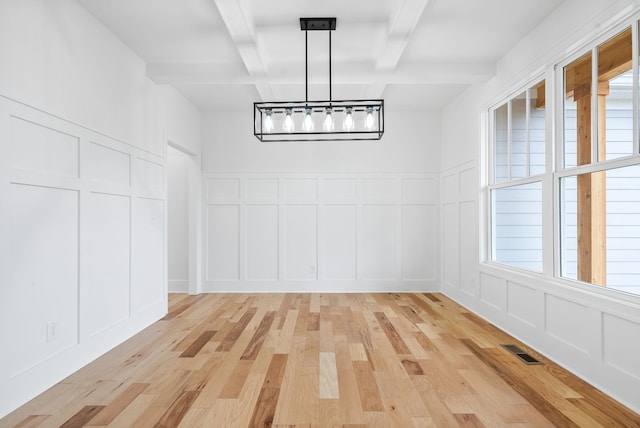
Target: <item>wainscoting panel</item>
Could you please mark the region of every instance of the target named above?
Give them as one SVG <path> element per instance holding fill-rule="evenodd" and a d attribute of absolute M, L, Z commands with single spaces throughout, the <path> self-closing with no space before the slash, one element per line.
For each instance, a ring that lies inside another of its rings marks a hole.
<path fill-rule="evenodd" d="M 442 243 L 442 272 L 443 282 L 456 287 L 460 286 L 459 282 L 460 274 L 459 268 L 460 264 L 459 245 L 459 234 L 458 205 L 455 203 L 447 203 L 442 205 L 442 228 L 446 237 Z"/>
<path fill-rule="evenodd" d="M 458 204 L 459 210 L 459 223 L 460 221 L 459 233 L 460 285 L 461 290 L 473 296 L 478 296 L 477 272 L 478 266 L 478 258 L 477 254 L 478 242 L 476 231 L 478 222 L 477 209 L 476 201 L 463 200 Z"/>
<path fill-rule="evenodd" d="M 167 300 L 165 269 L 165 221 L 164 158 L 138 148 L 133 142 L 123 142 L 31 107 L 0 96 L 0 154 L 0 184 L 0 325 L 0 343 L 9 351 L 0 354 L 0 414 L 31 398 L 166 314 Z"/>
<path fill-rule="evenodd" d="M 151 306 L 158 304 L 166 299 L 166 289 L 164 269 L 165 251 L 164 243 L 166 239 L 164 231 L 166 222 L 164 201 L 152 198 L 136 197 L 133 204 L 134 212 L 132 223 L 133 227 L 132 244 L 132 282 L 135 286 L 131 292 L 133 313 L 141 312 Z M 157 284 L 163 284 L 163 287 L 158 287 Z"/>
<path fill-rule="evenodd" d="M 589 328 L 585 321 L 589 320 L 590 314 L 595 318 L 595 314 L 591 314 L 589 308 L 580 304 L 552 295 L 546 295 L 545 309 L 545 329 L 547 334 L 564 343 L 584 353 L 589 353 L 590 336 L 593 334 L 594 330 Z"/>
<path fill-rule="evenodd" d="M 279 205 L 252 205 L 246 205 L 246 278 L 249 280 L 261 280 L 274 281 L 279 279 Z"/>
<path fill-rule="evenodd" d="M 12 183 L 3 202 L 8 209 L 7 224 L 12 228 L 2 238 L 8 248 L 6 264 L 2 270 L 6 276 L 2 282 L 2 316 L 4 320 L 3 349 L 12 351 L 1 353 L 9 360 L 2 367 L 5 376 L 18 379 L 21 374 L 78 343 L 78 271 L 79 265 L 78 242 L 78 191 Z M 54 322 L 56 331 L 48 331 Z"/>
<path fill-rule="evenodd" d="M 397 188 L 397 180 L 390 178 L 369 178 L 361 180 L 361 191 L 362 197 L 365 201 L 380 202 L 393 202 L 398 195 Z"/>
<path fill-rule="evenodd" d="M 367 205 L 362 206 L 362 215 L 359 274 L 363 279 L 372 280 L 391 280 L 396 277 L 395 266 L 397 250 L 396 245 L 396 214 L 394 205 Z"/>
<path fill-rule="evenodd" d="M 86 169 L 87 178 L 100 182 L 115 184 L 123 186 L 131 186 L 131 181 L 130 171 L 131 169 L 131 157 L 128 153 L 124 152 L 92 142 L 88 146 L 87 171 Z"/>
<path fill-rule="evenodd" d="M 510 316 L 523 323 L 534 328 L 541 327 L 542 323 L 538 321 L 541 317 L 544 310 L 544 303 L 540 297 L 540 293 L 537 293 L 535 289 L 515 282 L 508 282 L 508 290 L 504 290 L 504 295 L 507 296 L 507 312 Z"/>
<path fill-rule="evenodd" d="M 406 178 L 401 180 L 401 195 L 403 203 L 430 204 L 437 200 L 437 191 L 436 180 L 432 178 Z"/>
<path fill-rule="evenodd" d="M 402 246 L 401 250 L 402 260 L 402 279 L 411 280 L 435 281 L 436 277 L 436 243 L 431 237 L 435 236 L 437 219 L 436 214 L 436 207 L 433 205 L 407 205 L 402 205 Z M 410 200 L 419 200 L 417 193 L 415 198 L 410 198 Z"/>
<path fill-rule="evenodd" d="M 479 284 L 479 297 L 482 302 L 498 310 L 504 310 L 507 305 L 506 301 L 507 297 L 506 289 L 507 285 L 507 281 L 502 278 L 485 274 L 481 274 Z"/>
<path fill-rule="evenodd" d="M 51 128 L 48 124 L 41 124 L 30 121 L 26 118 L 12 116 L 10 120 L 11 131 L 10 158 L 12 167 L 45 174 L 77 178 L 79 174 L 79 136 L 71 135 L 59 130 Z"/>
<path fill-rule="evenodd" d="M 603 357 L 605 364 L 613 367 L 631 376 L 640 381 L 640 339 L 640 322 L 636 322 L 609 314 L 605 313 L 603 317 Z M 619 334 L 624 331 L 626 334 Z"/>
<path fill-rule="evenodd" d="M 86 286 L 83 291 L 81 298 L 82 335 L 92 336 L 128 318 L 130 310 L 130 244 L 131 240 L 130 225 L 131 202 L 129 196 L 89 193 L 86 204 L 86 223 L 84 228 L 87 238 L 83 253 L 85 268 L 82 273 L 83 282 Z"/>
<path fill-rule="evenodd" d="M 314 178 L 291 178 L 285 180 L 285 197 L 288 202 L 298 202 L 305 200 L 314 203 L 316 202 L 318 194 L 318 180 Z"/>
<path fill-rule="evenodd" d="M 207 194 L 206 201 L 210 203 L 214 203 L 218 201 L 236 201 L 238 204 L 240 200 L 240 179 L 223 179 L 225 178 L 218 179 L 212 178 L 207 181 L 207 185 L 205 187 L 207 190 Z"/>
<path fill-rule="evenodd" d="M 338 203 L 351 201 L 355 201 L 357 198 L 357 179 L 353 178 L 326 178 L 322 180 L 323 196 L 327 203 Z"/>
<path fill-rule="evenodd" d="M 277 201 L 279 196 L 279 181 L 275 178 L 254 178 L 246 180 L 247 196 L 247 200 L 253 203 Z"/>
<path fill-rule="evenodd" d="M 326 280 L 356 280 L 357 274 L 357 205 L 353 204 L 351 205 L 326 205 L 323 209 L 324 214 L 323 217 L 325 223 L 332 226 L 323 228 L 324 256 L 323 261 L 324 273 Z"/>
<path fill-rule="evenodd" d="M 161 193 L 164 191 L 164 165 L 142 158 L 137 157 L 136 160 L 136 179 L 134 183 L 140 191 L 146 192 Z"/>
<path fill-rule="evenodd" d="M 426 291 L 438 289 L 438 216 L 437 176 L 428 174 L 364 174 L 360 175 L 316 174 L 211 174 L 204 176 L 204 187 L 206 224 L 205 273 L 204 291 L 383 291 L 387 290 Z M 240 242 L 240 252 L 233 244 L 238 238 Z M 236 209 L 223 208 L 237 205 Z M 239 266 L 240 274 L 234 275 Z"/>
<path fill-rule="evenodd" d="M 217 205 L 209 205 L 207 209 L 206 258 L 206 263 L 207 269 L 205 278 L 207 281 L 224 280 L 240 280 L 240 205 L 231 205 L 219 204 Z"/>
<path fill-rule="evenodd" d="M 286 256 L 285 261 L 285 280 L 317 280 L 317 267 L 318 261 L 317 246 L 317 205 L 286 205 L 284 218 L 285 220 L 285 252 Z M 312 182 L 315 180 L 308 180 Z"/>

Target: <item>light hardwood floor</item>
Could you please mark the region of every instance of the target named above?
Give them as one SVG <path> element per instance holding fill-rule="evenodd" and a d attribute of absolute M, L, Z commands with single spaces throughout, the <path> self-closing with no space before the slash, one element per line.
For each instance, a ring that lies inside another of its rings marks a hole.
<path fill-rule="evenodd" d="M 1 427 L 78 427 L 82 426 L 155 427 L 471 427 L 522 426 L 539 427 L 640 427 L 640 416 L 614 401 L 441 294 L 249 294 L 170 295 L 170 310 L 166 317 L 1 420 Z M 499 345 L 515 343 L 545 364 L 528 366 Z"/>

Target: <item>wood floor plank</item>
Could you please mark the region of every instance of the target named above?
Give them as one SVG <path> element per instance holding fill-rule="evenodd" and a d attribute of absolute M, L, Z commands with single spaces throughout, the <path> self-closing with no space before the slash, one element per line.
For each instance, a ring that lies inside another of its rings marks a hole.
<path fill-rule="evenodd" d="M 133 383 L 128 387 L 91 420 L 87 425 L 92 426 L 108 425 L 148 387 L 148 384 L 142 383 Z"/>
<path fill-rule="evenodd" d="M 337 370 L 335 353 L 329 352 L 321 352 L 319 356 L 319 399 L 339 399 L 338 375 Z"/>
<path fill-rule="evenodd" d="M 193 358 L 209 341 L 217 332 L 215 331 L 206 331 L 200 335 L 180 356 L 182 358 Z"/>
<path fill-rule="evenodd" d="M 275 318 L 275 311 L 268 311 L 265 315 L 260 323 L 241 357 L 242 360 L 255 360 L 257 355 L 264 343 L 266 337 L 272 325 Z"/>
<path fill-rule="evenodd" d="M 276 388 L 280 388 L 282 384 L 282 380 L 285 372 L 288 358 L 288 354 L 273 354 L 269 367 L 265 376 L 264 383 L 264 387 Z"/>
<path fill-rule="evenodd" d="M 171 320 L 175 318 L 183 312 L 193 306 L 197 302 L 205 297 L 205 295 L 199 295 L 197 296 L 189 296 L 180 301 L 180 303 L 172 308 L 162 319 L 163 321 L 167 321 Z"/>
<path fill-rule="evenodd" d="M 344 343 L 336 345 L 336 367 L 340 377 L 339 381 L 340 411 L 343 424 L 364 424 L 364 414 L 362 410 L 356 379 L 352 367 L 352 361 L 350 355 L 350 349 L 348 344 Z"/>
<path fill-rule="evenodd" d="M 278 398 L 280 392 L 280 388 L 267 387 L 262 388 L 255 407 L 249 426 L 254 427 L 269 427 L 273 425 Z"/>
<path fill-rule="evenodd" d="M 424 375 L 424 372 L 422 368 L 418 362 L 413 360 L 407 359 L 402 359 L 402 364 L 406 371 L 408 375 Z"/>
<path fill-rule="evenodd" d="M 454 416 L 462 428 L 484 428 L 484 425 L 475 414 L 455 414 Z"/>
<path fill-rule="evenodd" d="M 180 395 L 165 412 L 155 426 L 157 428 L 164 428 L 175 427 L 179 425 L 182 419 L 195 401 L 200 393 L 199 391 L 183 391 Z"/>
<path fill-rule="evenodd" d="M 236 342 L 241 334 L 245 329 L 247 325 L 251 320 L 255 314 L 258 308 L 253 307 L 248 310 L 235 324 L 228 334 L 223 340 L 219 346 L 216 350 L 216 352 L 226 352 L 230 350 Z"/>
<path fill-rule="evenodd" d="M 374 314 L 376 318 L 380 324 L 384 332 L 397 354 L 410 354 L 410 351 L 395 328 L 391 322 L 383 312 L 375 312 Z"/>
<path fill-rule="evenodd" d="M 319 331 L 320 329 L 320 313 L 318 312 L 310 312 L 307 319 L 307 331 Z"/>
<path fill-rule="evenodd" d="M 319 294 L 299 293 L 269 294 L 244 294 L 170 295 L 167 316 L 0 420 L 1 427 L 111 426 L 144 428 L 157 426 L 206 427 L 280 426 L 285 427 L 444 427 L 515 426 L 543 428 L 554 426 L 603 426 L 640 428 L 640 416 L 541 355 L 542 365 L 529 367 L 499 345 L 507 343 L 517 344 L 538 358 L 539 354 L 440 293 Z"/>
<path fill-rule="evenodd" d="M 576 408 L 589 415 L 597 422 L 603 426 L 617 426 L 640 427 L 640 420 L 625 420 L 623 415 L 621 419 L 619 414 L 608 414 L 600 408 L 594 406 L 588 401 L 582 398 L 568 398 L 568 401 L 576 407 Z"/>
<path fill-rule="evenodd" d="M 228 379 L 219 396 L 220 399 L 231 399 L 238 398 L 253 365 L 254 361 L 252 360 L 240 360 L 236 366 L 231 375 Z"/>
<path fill-rule="evenodd" d="M 50 415 L 30 415 L 15 425 L 13 425 L 13 428 L 33 428 L 38 426 L 44 422 Z"/>
<path fill-rule="evenodd" d="M 342 428 L 342 422 L 341 415 L 340 404 L 339 400 L 335 399 L 320 399 L 319 418 L 319 427 Z"/>
<path fill-rule="evenodd" d="M 85 426 L 87 424 L 97 415 L 103 410 L 105 406 L 85 406 L 78 412 L 64 423 L 61 426 L 61 428 L 76 428 Z"/>
<path fill-rule="evenodd" d="M 441 300 L 437 294 L 433 293 L 424 293 L 423 295 L 433 302 L 441 302 Z"/>
<path fill-rule="evenodd" d="M 142 393 L 137 397 L 121 412 L 111 422 L 108 426 L 119 427 L 130 427 L 134 426 L 136 421 L 151 407 L 154 400 L 155 400 L 156 396 L 152 394 L 146 394 Z"/>
<path fill-rule="evenodd" d="M 353 369 L 363 411 L 384 411 L 384 407 L 380 395 L 370 364 L 360 361 L 352 361 Z"/>

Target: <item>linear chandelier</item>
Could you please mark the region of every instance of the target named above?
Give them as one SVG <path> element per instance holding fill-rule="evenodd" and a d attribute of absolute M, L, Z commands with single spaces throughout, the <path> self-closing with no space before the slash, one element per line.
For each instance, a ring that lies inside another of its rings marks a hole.
<path fill-rule="evenodd" d="M 305 33 L 305 100 L 285 102 L 254 102 L 254 134 L 261 142 L 328 141 L 369 140 L 380 140 L 384 132 L 384 99 L 358 100 L 332 100 L 331 34 L 336 28 L 336 17 L 332 18 L 300 18 L 300 27 Z M 308 96 L 308 31 L 327 31 L 329 35 L 329 100 L 309 101 Z"/>

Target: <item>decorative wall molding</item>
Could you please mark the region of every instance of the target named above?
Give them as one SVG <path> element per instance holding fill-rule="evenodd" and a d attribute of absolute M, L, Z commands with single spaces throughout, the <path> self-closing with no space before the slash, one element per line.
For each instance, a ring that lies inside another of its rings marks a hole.
<path fill-rule="evenodd" d="M 434 174 L 284 174 L 204 174 L 205 227 L 203 291 L 269 292 L 302 291 L 434 291 L 438 289 L 438 177 Z"/>
<path fill-rule="evenodd" d="M 11 351 L 0 354 L 0 416 L 33 397 L 158 319 L 167 311 L 167 294 L 165 279 L 165 188 L 164 158 L 36 109 L 0 96 L 0 206 L 0 283 L 3 289 L 0 304 L 0 323 L 11 328 L 1 329 L 0 339 Z"/>

